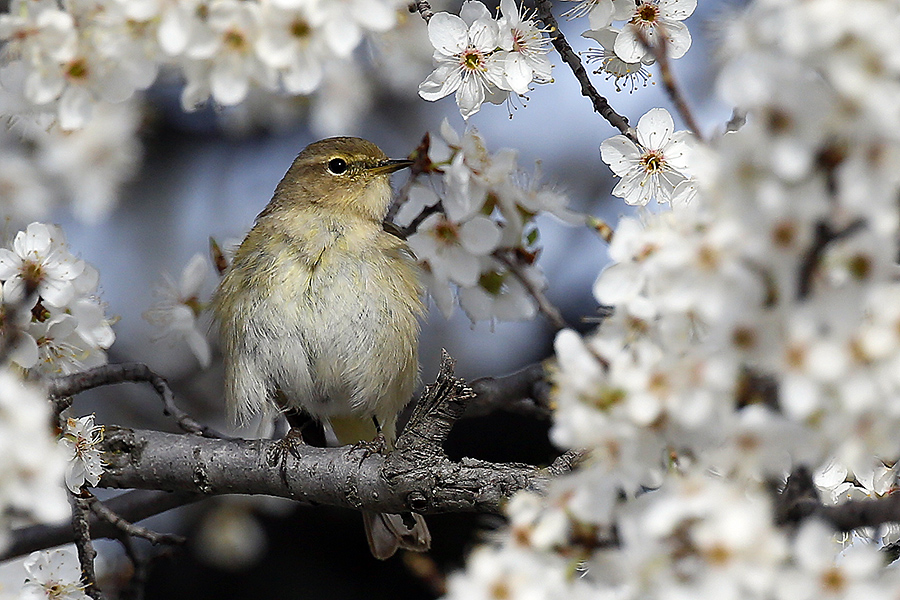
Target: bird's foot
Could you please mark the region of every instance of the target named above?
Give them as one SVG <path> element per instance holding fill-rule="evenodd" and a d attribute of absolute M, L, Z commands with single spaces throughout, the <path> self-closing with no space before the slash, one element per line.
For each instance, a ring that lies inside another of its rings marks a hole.
<path fill-rule="evenodd" d="M 274 443 L 266 452 L 266 460 L 269 465 L 273 467 L 281 465 L 282 469 L 286 467 L 289 455 L 296 459 L 300 459 L 301 455 L 301 450 L 306 444 L 303 438 L 303 431 L 299 428 L 291 427 L 284 437 Z"/>
<path fill-rule="evenodd" d="M 388 445 L 384 434 L 379 430 L 375 437 L 371 440 L 363 440 L 352 445 L 351 452 L 361 452 L 363 460 L 375 454 L 383 455 L 387 454 Z"/>

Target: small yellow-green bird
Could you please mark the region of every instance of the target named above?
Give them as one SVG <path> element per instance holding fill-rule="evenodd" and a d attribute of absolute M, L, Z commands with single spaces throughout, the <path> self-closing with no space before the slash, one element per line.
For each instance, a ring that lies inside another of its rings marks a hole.
<path fill-rule="evenodd" d="M 418 377 L 418 336 L 423 292 L 414 260 L 404 240 L 383 231 L 382 223 L 391 202 L 390 173 L 411 165 L 411 161 L 390 159 L 373 143 L 359 138 L 335 137 L 312 143 L 298 155 L 234 256 L 213 298 L 213 310 L 218 322 L 224 356 L 226 405 L 234 418 L 242 421 L 255 414 L 273 415 L 278 411 L 301 411 L 331 427 L 340 445 L 374 439 L 379 425 L 389 449 L 396 438 L 396 416 L 410 400 Z M 372 555 L 385 560 L 399 548 L 423 551 L 430 547 L 430 534 L 421 515 L 363 514 Z"/>

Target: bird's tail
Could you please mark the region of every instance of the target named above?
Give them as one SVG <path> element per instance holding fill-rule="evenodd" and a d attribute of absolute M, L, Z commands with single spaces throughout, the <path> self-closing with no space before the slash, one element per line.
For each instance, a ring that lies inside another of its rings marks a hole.
<path fill-rule="evenodd" d="M 423 517 L 418 514 L 409 512 L 401 514 L 378 513 L 363 511 L 363 518 L 367 537 L 370 549 L 374 557 L 383 560 L 390 558 L 400 548 L 420 552 L 430 550 L 431 540 L 431 535 Z"/>
<path fill-rule="evenodd" d="M 430 549 L 431 535 L 423 517 L 418 514 L 409 512 L 401 514 L 379 513 L 363 511 L 363 517 L 368 543 L 373 556 L 381 560 L 389 559 L 399 548 L 421 552 Z M 332 417 L 329 423 L 340 446 L 374 439 L 377 433 L 373 420 L 367 417 Z M 386 423 L 383 429 L 388 450 L 392 449 L 395 436 L 394 423 Z"/>

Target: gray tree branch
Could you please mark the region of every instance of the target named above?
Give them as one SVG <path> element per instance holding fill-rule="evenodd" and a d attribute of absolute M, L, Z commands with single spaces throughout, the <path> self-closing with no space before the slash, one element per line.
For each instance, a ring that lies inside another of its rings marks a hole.
<path fill-rule="evenodd" d="M 384 512 L 400 512 L 411 510 L 422 513 L 451 512 L 499 512 L 505 498 L 519 489 L 543 490 L 549 479 L 548 471 L 524 464 L 498 464 L 465 459 L 457 464 L 439 454 L 420 452 L 414 469 L 408 469 L 397 451 L 386 457 L 361 447 L 321 448 L 303 446 L 296 457 L 290 455 L 285 469 L 273 468 L 266 458 L 276 440 L 219 440 L 187 435 L 109 427 L 104 442 L 104 459 L 110 464 L 100 483 L 100 487 L 150 489 L 211 495 L 222 494 L 261 494 L 290 498 L 309 505 L 327 505 Z"/>
<path fill-rule="evenodd" d="M 286 453 L 283 468 L 273 467 L 268 461 L 278 441 L 212 438 L 208 429 L 175 412 L 190 434 L 175 434 L 108 426 L 101 447 L 107 467 L 99 487 L 135 489 L 107 502 L 109 513 L 122 518 L 117 526 L 90 515 L 90 537 L 121 537 L 122 526 L 206 496 L 221 494 L 259 494 L 281 496 L 312 505 L 322 504 L 384 512 L 499 512 L 506 498 L 520 489 L 543 491 L 552 477 L 573 469 L 581 457 L 569 452 L 546 469 L 523 464 L 502 464 L 466 459 L 455 463 L 445 456 L 442 446 L 455 422 L 467 412 L 469 403 L 477 398 L 476 413 L 519 406 L 523 402 L 547 403 L 543 367 L 538 363 L 506 377 L 477 379 L 474 389 L 453 375 L 454 361 L 444 352 L 436 383 L 428 386 L 390 454 L 373 453 L 368 446 L 333 448 L 301 447 L 296 456 Z M 58 399 L 98 386 L 129 381 L 150 382 L 164 399 L 164 410 L 175 413 L 174 397 L 163 379 L 143 365 L 111 365 L 51 381 L 51 394 Z M 73 540 L 72 524 L 54 527 L 38 526 L 15 530 L 6 558 Z"/>

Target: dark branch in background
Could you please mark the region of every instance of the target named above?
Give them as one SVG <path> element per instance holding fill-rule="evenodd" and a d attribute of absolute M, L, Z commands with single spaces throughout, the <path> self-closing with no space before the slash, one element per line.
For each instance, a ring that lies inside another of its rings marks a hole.
<path fill-rule="evenodd" d="M 823 254 L 831 242 L 846 238 L 865 226 L 865 221 L 861 218 L 836 231 L 827 222 L 820 222 L 816 224 L 813 242 L 801 263 L 798 278 L 797 300 L 805 300 L 812 291 L 813 279 Z"/>
<path fill-rule="evenodd" d="M 848 501 L 837 505 L 823 505 L 820 501 L 810 470 L 801 466 L 791 474 L 781 492 L 776 495 L 775 510 L 776 523 L 780 525 L 796 525 L 806 518 L 819 517 L 838 531 L 846 532 L 863 527 L 877 527 L 883 524 L 900 522 L 900 493 L 895 493 L 879 498 Z"/>
<path fill-rule="evenodd" d="M 659 67 L 663 85 L 675 107 L 687 126 L 698 140 L 703 141 L 702 133 L 696 120 L 679 86 L 672 70 L 667 51 L 668 43 L 665 31 L 660 28 L 657 35 L 658 44 L 652 44 L 644 31 L 640 28 L 636 28 L 637 35 L 643 46 L 652 52 Z"/>
<path fill-rule="evenodd" d="M 537 16 L 549 29 L 552 43 L 562 59 L 570 68 L 581 86 L 581 94 L 591 100 L 594 110 L 620 132 L 636 142 L 633 131 L 628 122 L 627 118 L 617 113 L 592 84 L 588 73 L 577 54 L 572 48 L 562 33 L 556 20 L 551 13 L 552 3 L 548 0 L 536 0 Z"/>
<path fill-rule="evenodd" d="M 72 520 L 72 527 L 74 534 L 74 540 L 82 573 L 82 581 L 85 593 L 95 600 L 102 600 L 103 596 L 97 585 L 94 564 L 96 553 L 92 543 L 89 521 L 91 500 L 89 495 L 70 494 L 73 503 Z"/>
<path fill-rule="evenodd" d="M 126 363 L 122 364 L 107 364 L 79 373 L 51 378 L 49 382 L 49 394 L 51 399 L 58 400 L 96 387 L 127 382 L 145 382 L 150 384 L 160 396 L 164 405 L 163 410 L 165 415 L 173 417 L 181 429 L 186 432 L 212 438 L 223 438 L 227 437 L 211 428 L 200 424 L 176 406 L 174 396 L 165 379 L 152 371 L 146 365 L 138 363 Z"/>
<path fill-rule="evenodd" d="M 546 372 L 542 363 L 535 363 L 509 375 L 494 378 L 488 377 L 474 380 L 470 385 L 477 395 L 469 403 L 465 415 L 467 417 L 484 416 L 499 409 L 549 420 L 552 413 L 549 398 L 549 385 L 546 380 Z"/>
<path fill-rule="evenodd" d="M 202 499 L 203 495 L 187 493 L 174 493 L 159 491 L 136 490 L 121 494 L 104 502 L 105 506 L 112 512 L 131 523 L 138 522 L 155 515 Z M 71 523 L 56 525 L 36 525 L 14 530 L 10 536 L 10 544 L 0 556 L 0 561 L 28 554 L 35 551 L 72 542 L 74 538 Z M 121 529 L 101 519 L 94 514 L 88 522 L 91 539 L 108 538 L 117 538 L 122 534 Z"/>

